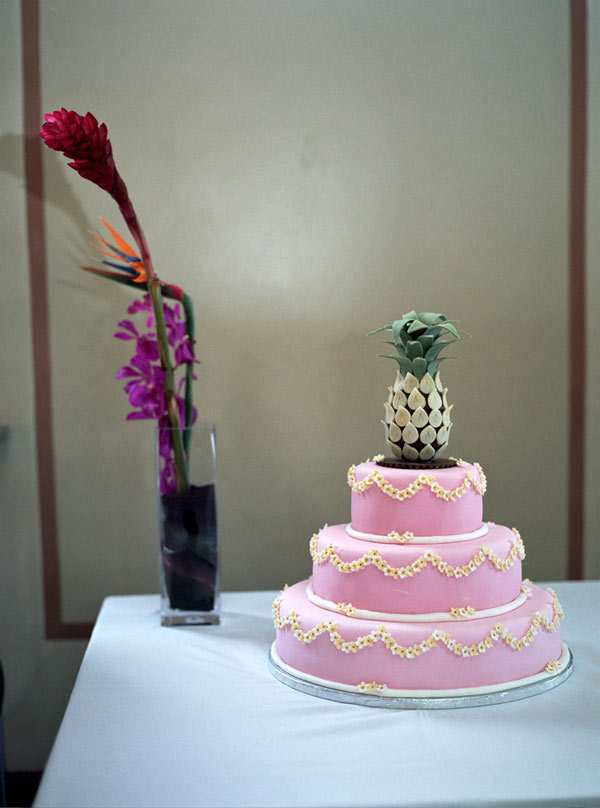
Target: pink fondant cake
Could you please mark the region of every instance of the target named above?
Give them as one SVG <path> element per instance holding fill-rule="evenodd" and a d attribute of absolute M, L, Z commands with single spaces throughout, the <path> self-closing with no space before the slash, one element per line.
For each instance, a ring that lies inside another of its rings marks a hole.
<path fill-rule="evenodd" d="M 277 667 L 315 685 L 357 693 L 428 698 L 483 694 L 541 681 L 554 675 L 571 657 L 561 641 L 559 624 L 563 613 L 554 593 L 522 580 L 523 542 L 515 529 L 482 521 L 482 500 L 487 484 L 481 467 L 459 461 L 454 468 L 392 468 L 377 464 L 378 458 L 349 469 L 348 482 L 351 488 L 351 523 L 325 527 L 311 538 L 312 578 L 284 589 L 273 605 L 277 637 L 271 653 Z"/>
<path fill-rule="evenodd" d="M 452 425 L 451 409 L 439 371 L 440 353 L 464 335 L 444 314 L 412 311 L 371 333 L 386 333 L 384 358 L 397 361 L 396 377 L 384 404 L 386 444 L 393 457 L 380 456 L 350 468 L 347 477 L 351 492 L 351 522 L 325 527 L 311 538 L 309 546 L 313 566 L 311 578 L 284 590 L 273 604 L 276 639 L 270 652 L 274 674 L 291 686 L 324 697 L 372 704 L 371 695 L 390 697 L 374 701 L 385 706 L 447 707 L 479 704 L 513 700 L 538 693 L 563 681 L 572 671 L 571 654 L 560 638 L 562 610 L 552 590 L 545 591 L 522 579 L 523 543 L 517 529 L 482 521 L 486 479 L 480 465 L 443 458 Z"/>

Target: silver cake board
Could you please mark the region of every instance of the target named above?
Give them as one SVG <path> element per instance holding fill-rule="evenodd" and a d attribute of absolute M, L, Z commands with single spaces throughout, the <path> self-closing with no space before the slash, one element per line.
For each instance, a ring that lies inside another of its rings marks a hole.
<path fill-rule="evenodd" d="M 284 670 L 272 646 L 268 659 L 270 671 L 278 681 L 305 694 L 338 702 L 371 707 L 412 710 L 429 709 L 450 709 L 485 706 L 515 701 L 541 694 L 562 684 L 573 672 L 573 656 L 567 647 L 568 659 L 559 671 L 539 681 L 492 692 L 470 695 L 435 697 L 406 697 L 379 695 L 352 692 L 314 683 L 295 675 L 288 669 Z"/>

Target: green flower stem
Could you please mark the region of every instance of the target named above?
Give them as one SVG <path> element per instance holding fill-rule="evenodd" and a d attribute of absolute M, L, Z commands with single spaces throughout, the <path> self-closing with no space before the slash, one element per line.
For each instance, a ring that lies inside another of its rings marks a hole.
<path fill-rule="evenodd" d="M 186 426 L 184 432 L 184 449 L 187 456 L 189 455 L 193 414 L 193 374 L 194 372 L 193 363 L 189 362 L 186 365 L 185 388 L 185 420 Z M 189 342 L 193 346 L 195 338 L 194 316 L 192 298 L 186 293 L 184 293 L 182 299 L 186 325 L 186 332 Z"/>
<path fill-rule="evenodd" d="M 172 440 L 176 472 L 177 489 L 179 493 L 189 489 L 189 477 L 186 452 L 185 453 L 177 402 L 173 369 L 170 361 L 160 282 L 155 273 L 145 237 L 136 215 L 125 185 L 119 175 L 120 183 L 118 201 L 120 210 L 139 248 L 147 279 L 147 287 L 151 298 L 154 314 L 161 366 L 167 376 L 164 385 L 168 419 L 172 432 Z"/>
<path fill-rule="evenodd" d="M 140 254 L 148 280 L 154 278 L 155 274 L 150 253 L 144 233 L 140 225 L 128 193 L 126 185 L 115 168 L 116 178 L 116 187 L 112 194 L 129 229 L 140 250 Z"/>
<path fill-rule="evenodd" d="M 155 276 L 148 280 L 148 287 L 154 311 L 157 337 L 161 365 L 166 375 L 164 386 L 169 424 L 172 429 L 172 439 L 176 470 L 177 488 L 179 493 L 189 489 L 189 478 L 177 403 L 173 369 L 170 361 L 166 328 L 160 285 L 160 281 Z"/>

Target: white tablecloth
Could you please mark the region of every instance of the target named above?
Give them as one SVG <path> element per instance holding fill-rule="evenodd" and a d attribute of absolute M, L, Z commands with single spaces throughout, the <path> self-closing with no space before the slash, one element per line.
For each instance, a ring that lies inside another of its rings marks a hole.
<path fill-rule="evenodd" d="M 225 593 L 221 626 L 162 628 L 159 623 L 157 596 L 110 597 L 102 608 L 36 798 L 35 806 L 172 806 L 422 806 L 544 806 L 600 806 L 600 671 L 599 622 L 600 582 L 553 584 L 564 607 L 563 636 L 574 654 L 575 672 L 564 684 L 549 692 L 518 702 L 458 710 L 402 711 L 341 704 L 304 695 L 274 680 L 267 667 L 267 653 L 274 635 L 270 605 L 276 592 Z"/>

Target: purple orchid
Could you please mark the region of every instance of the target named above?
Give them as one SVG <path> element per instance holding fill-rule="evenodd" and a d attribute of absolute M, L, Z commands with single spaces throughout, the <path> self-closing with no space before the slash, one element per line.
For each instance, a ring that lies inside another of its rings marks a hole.
<path fill-rule="evenodd" d="M 115 378 L 127 380 L 124 388 L 133 411 L 127 415 L 127 420 L 156 419 L 159 426 L 160 485 L 162 494 L 173 493 L 177 490 L 176 469 L 168 417 L 165 390 L 165 372 L 161 366 L 158 345 L 153 331 L 154 317 L 150 296 L 146 294 L 142 300 L 135 300 L 128 306 L 127 313 L 132 316 L 146 314 L 145 323 L 148 333 L 141 333 L 134 321 L 129 319 L 121 320 L 118 325 L 120 330 L 113 336 L 124 341 L 135 341 L 136 352 L 127 365 L 120 369 Z M 187 334 L 180 307 L 176 305 L 172 307 L 165 305 L 164 309 L 167 338 L 175 356 L 174 371 L 184 369 L 196 362 L 192 344 Z M 186 400 L 177 392 L 176 399 L 181 426 L 186 428 Z M 195 407 L 191 414 L 191 425 L 197 420 Z M 185 384 L 185 376 L 179 380 L 178 390 Z"/>
<path fill-rule="evenodd" d="M 135 339 L 137 342 L 137 355 L 145 358 L 151 361 L 159 361 L 159 350 L 157 341 L 154 334 L 139 334 L 137 328 L 133 322 L 129 320 L 122 320 L 117 324 L 123 330 L 115 333 L 114 337 L 124 340 L 130 340 Z"/>

